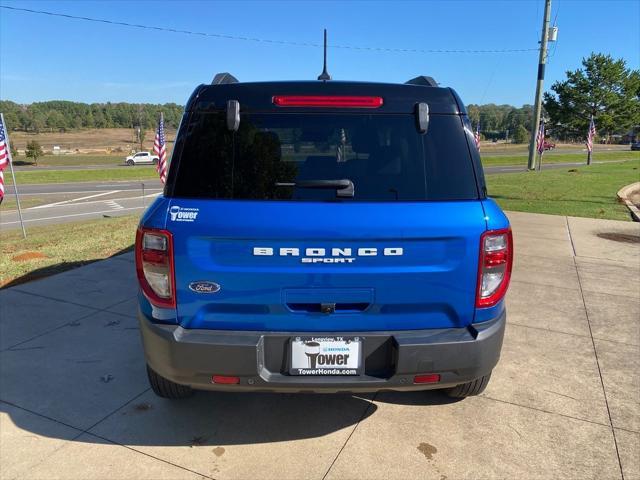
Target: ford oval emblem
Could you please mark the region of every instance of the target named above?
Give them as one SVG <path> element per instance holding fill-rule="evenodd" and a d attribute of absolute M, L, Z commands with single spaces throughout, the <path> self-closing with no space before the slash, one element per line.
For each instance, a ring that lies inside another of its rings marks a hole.
<path fill-rule="evenodd" d="M 191 282 L 188 286 L 190 290 L 197 293 L 201 293 L 205 294 L 216 293 L 221 289 L 220 285 L 214 282 L 204 281 L 197 281 L 195 282 Z"/>

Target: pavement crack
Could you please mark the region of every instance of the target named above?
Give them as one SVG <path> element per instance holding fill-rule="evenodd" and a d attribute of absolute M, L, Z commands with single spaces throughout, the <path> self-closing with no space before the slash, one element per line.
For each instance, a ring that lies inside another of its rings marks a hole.
<path fill-rule="evenodd" d="M 34 336 L 1 350 L 2 351 L 18 351 L 35 349 L 39 349 L 44 347 L 33 347 L 15 348 L 32 341 L 36 339 L 54 332 L 65 327 L 70 326 L 78 326 L 80 325 L 79 321 L 87 318 L 100 312 L 99 310 L 93 309 L 93 311 L 74 320 L 70 322 L 66 322 Z M 84 307 L 86 308 L 90 308 L 92 307 Z"/>
<path fill-rule="evenodd" d="M 610 409 L 600 363 L 591 325 L 590 317 L 585 298 L 580 276 L 578 264 L 574 255 L 574 265 L 578 279 L 578 284 L 583 306 L 587 320 L 588 327 L 599 377 L 604 398 L 606 408 L 609 420 L 609 424 L 613 437 L 621 478 L 624 480 L 624 473 L 616 434 Z M 567 227 L 571 238 L 568 220 L 567 217 Z"/>
<path fill-rule="evenodd" d="M 79 432 L 75 438 L 83 433 L 84 433 L 83 429 L 69 424 L 64 422 L 40 413 L 34 411 L 18 405 L 12 402 L 6 400 L 0 399 L 0 403 L 3 403 L 10 406 L 29 413 L 42 418 L 65 426 L 66 427 L 70 428 Z"/>
<path fill-rule="evenodd" d="M 548 414 L 555 415 L 577 421 L 579 421 L 588 423 L 604 427 L 610 427 L 610 424 L 603 423 L 596 421 L 587 419 L 552 411 L 534 407 L 513 402 L 509 401 L 488 396 L 486 394 L 482 394 L 477 398 L 481 398 L 502 403 L 535 411 Z"/>
<path fill-rule="evenodd" d="M 529 325 L 524 324 L 516 322 L 509 320 L 509 325 L 514 325 L 518 327 L 531 329 L 543 331 L 551 333 L 556 333 L 561 335 L 565 335 L 582 338 L 589 338 L 589 336 L 570 332 L 566 332 L 558 330 L 548 328 Z"/>
<path fill-rule="evenodd" d="M 574 258 L 577 256 L 574 242 L 571 233 L 570 225 L 568 221 L 568 217 L 566 216 L 565 215 L 565 219 L 568 237 L 570 241 Z M 575 264 L 575 259 L 574 262 Z"/>
<path fill-rule="evenodd" d="M 101 310 L 92 306 L 78 303 L 70 301 L 52 297 L 46 295 L 38 294 L 21 289 L 19 285 L 13 288 L 14 290 L 24 294 L 42 298 L 49 300 L 68 304 L 98 311 Z M 85 266 L 89 264 L 86 264 L 79 267 L 80 268 Z M 89 263 L 95 263 L 94 261 Z"/>
<path fill-rule="evenodd" d="M 172 462 L 167 460 L 150 454 L 127 445 L 116 442 L 100 435 L 94 433 L 84 432 L 82 433 L 102 440 L 110 443 L 127 449 L 150 458 L 178 468 L 192 473 L 211 480 L 215 480 L 213 477 Z"/>
<path fill-rule="evenodd" d="M 521 433 L 514 427 L 507 423 L 507 426 L 512 430 L 522 439 L 523 437 Z"/>
<path fill-rule="evenodd" d="M 544 390 L 549 393 L 550 393 L 564 397 L 571 399 L 575 401 L 579 401 L 579 400 L 575 398 L 568 395 L 553 391 L 549 390 Z"/>
<path fill-rule="evenodd" d="M 375 405 L 374 403 L 377 396 L 379 392 L 376 392 L 371 399 L 358 420 L 358 421 L 343 444 L 323 476 L 321 480 L 325 480 L 337 460 L 360 424 L 366 417 L 371 408 Z"/>
<path fill-rule="evenodd" d="M 136 400 L 150 390 L 150 388 L 146 388 L 142 392 L 130 399 L 120 406 L 116 408 L 112 411 L 96 422 L 84 430 L 83 433 L 90 433 L 89 431 L 91 430 L 108 418 L 116 413 L 120 410 Z"/>

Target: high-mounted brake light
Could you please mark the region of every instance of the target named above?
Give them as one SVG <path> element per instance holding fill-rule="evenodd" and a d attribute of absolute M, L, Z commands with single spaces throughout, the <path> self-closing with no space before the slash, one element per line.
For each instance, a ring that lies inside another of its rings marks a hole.
<path fill-rule="evenodd" d="M 141 289 L 150 302 L 156 306 L 166 308 L 176 308 L 174 263 L 173 254 L 173 243 L 171 233 L 165 230 L 146 228 L 142 227 L 137 230 L 135 247 L 136 269 L 138 279 Z"/>
<path fill-rule="evenodd" d="M 282 107 L 323 107 L 327 108 L 334 107 L 338 108 L 342 107 L 347 108 L 378 108 L 382 106 L 384 102 L 382 97 L 376 96 L 311 96 L 307 95 L 303 96 L 293 96 L 286 95 L 282 96 L 273 96 L 273 104 Z"/>
<path fill-rule="evenodd" d="M 476 307 L 483 308 L 494 306 L 503 299 L 508 288 L 512 269 L 513 257 L 513 241 L 511 228 L 487 231 L 481 236 L 476 299 Z"/>

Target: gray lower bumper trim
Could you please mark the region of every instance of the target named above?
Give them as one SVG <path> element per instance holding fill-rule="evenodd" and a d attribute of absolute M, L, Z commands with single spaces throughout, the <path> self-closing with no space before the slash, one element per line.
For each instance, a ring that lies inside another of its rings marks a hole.
<path fill-rule="evenodd" d="M 499 360 L 507 315 L 504 310 L 497 319 L 465 328 L 403 331 L 365 332 L 282 332 L 187 330 L 179 326 L 154 324 L 139 312 L 139 318 L 146 359 L 150 367 L 162 376 L 177 383 L 191 386 L 195 389 L 265 391 L 360 392 L 386 390 L 415 390 L 453 386 L 473 380 L 490 373 Z M 289 340 L 292 336 L 337 335 L 363 337 L 365 373 L 359 376 L 329 377 L 289 376 L 288 371 Z M 442 376 L 439 384 L 413 385 L 414 374 L 437 373 Z M 213 374 L 237 376 L 241 379 L 239 385 L 213 385 L 210 380 Z"/>

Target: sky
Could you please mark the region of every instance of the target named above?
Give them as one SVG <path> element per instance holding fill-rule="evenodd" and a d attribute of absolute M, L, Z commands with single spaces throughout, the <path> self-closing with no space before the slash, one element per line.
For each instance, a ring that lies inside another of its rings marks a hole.
<path fill-rule="evenodd" d="M 229 71 L 241 81 L 316 79 L 322 68 L 322 49 L 318 46 L 288 45 L 141 29 L 0 9 L 0 99 L 26 103 L 49 100 L 96 102 L 116 101 L 184 104 L 196 85 L 210 82 L 216 72 Z M 325 1 L 321 2 L 280 1 L 225 2 L 203 1 L 46 1 L 0 0 L 1 5 L 198 32 L 290 42 L 322 44 L 322 28 L 328 28 L 329 45 L 432 50 L 481 50 L 536 49 L 540 38 L 544 0 L 372 2 Z M 328 48 L 328 70 L 334 79 L 402 83 L 418 75 L 430 75 L 443 85 L 455 88 L 465 103 L 533 104 L 538 58 L 537 51 L 506 53 L 406 53 L 337 48 Z M 544 88 L 565 77 L 565 71 L 578 69 L 582 58 L 595 51 L 626 59 L 629 68 L 640 69 L 640 0 L 553 0 L 551 22 L 559 26 L 558 41 L 551 44 Z"/>

